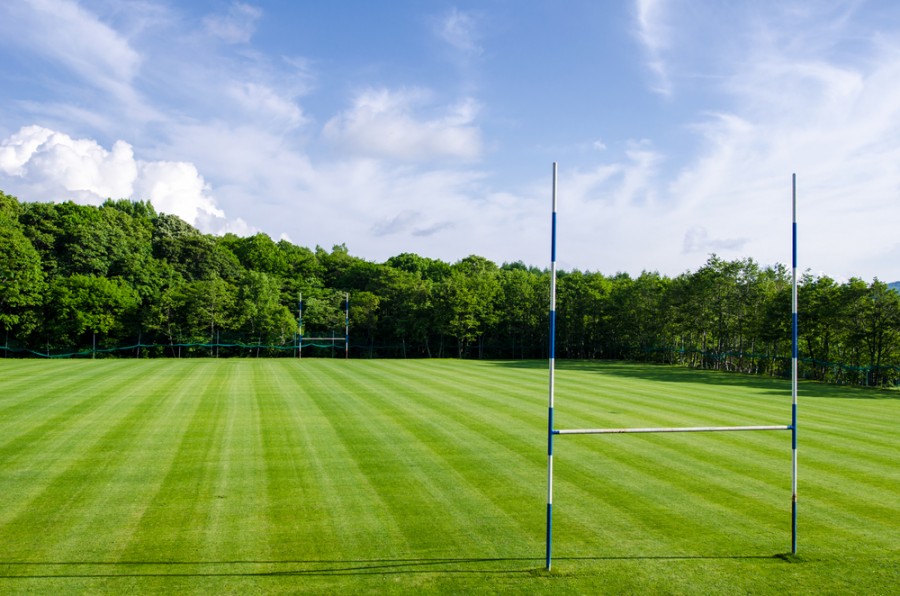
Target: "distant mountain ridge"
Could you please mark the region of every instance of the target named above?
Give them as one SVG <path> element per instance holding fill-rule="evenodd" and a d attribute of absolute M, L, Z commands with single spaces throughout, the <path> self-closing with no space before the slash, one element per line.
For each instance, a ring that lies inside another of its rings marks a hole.
<path fill-rule="evenodd" d="M 900 293 L 900 281 L 896 281 L 896 282 L 890 283 L 889 282 L 888 287 Z"/>

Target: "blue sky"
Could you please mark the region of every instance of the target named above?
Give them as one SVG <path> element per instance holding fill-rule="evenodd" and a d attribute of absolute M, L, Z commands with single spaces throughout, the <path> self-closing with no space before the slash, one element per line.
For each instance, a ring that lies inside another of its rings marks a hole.
<path fill-rule="evenodd" d="M 0 4 L 0 188 L 25 200 L 70 200 L 97 205 L 107 197 L 151 200 L 158 210 L 179 215 L 206 232 L 266 233 L 307 247 L 346 243 L 352 254 L 377 262 L 407 251 L 452 262 L 469 255 L 548 266 L 551 163 L 559 162 L 559 259 L 560 267 L 637 274 L 646 269 L 672 275 L 701 267 L 711 252 L 728 259 L 750 257 L 764 265 L 790 262 L 791 173 L 798 173 L 799 268 L 843 280 L 852 276 L 900 280 L 900 4 L 893 2 L 718 2 L 679 0 L 593 1 L 313 1 L 17 0 Z"/>

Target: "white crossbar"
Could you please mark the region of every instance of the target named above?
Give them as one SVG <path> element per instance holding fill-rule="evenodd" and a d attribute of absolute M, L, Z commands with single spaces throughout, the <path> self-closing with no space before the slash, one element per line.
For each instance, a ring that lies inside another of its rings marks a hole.
<path fill-rule="evenodd" d="M 709 432 L 732 431 L 756 431 L 789 430 L 793 428 L 789 425 L 773 425 L 769 426 L 738 426 L 716 427 L 683 427 L 661 428 L 634 428 L 602 429 L 574 429 L 554 430 L 553 433 L 562 435 L 567 434 L 610 434 L 633 433 L 652 433 L 675 432 Z"/>

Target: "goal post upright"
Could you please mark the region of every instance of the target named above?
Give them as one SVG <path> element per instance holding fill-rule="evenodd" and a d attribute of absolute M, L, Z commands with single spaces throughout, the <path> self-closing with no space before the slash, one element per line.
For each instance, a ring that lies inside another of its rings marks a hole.
<path fill-rule="evenodd" d="M 792 493 L 791 554 L 796 554 L 797 550 L 797 434 L 798 370 L 799 345 L 798 336 L 798 297 L 797 274 L 797 238 L 796 187 L 796 172 L 792 176 L 792 319 L 791 323 L 792 331 L 791 391 L 792 397 L 791 427 L 792 437 Z"/>
<path fill-rule="evenodd" d="M 553 486 L 553 447 L 554 425 L 555 360 L 556 308 L 556 234 L 557 212 L 557 175 L 558 167 L 556 162 L 553 163 L 552 192 L 551 242 L 549 332 L 549 395 L 548 418 L 548 474 L 546 524 L 546 568 L 549 572 L 551 567 L 552 547 L 552 508 Z"/>

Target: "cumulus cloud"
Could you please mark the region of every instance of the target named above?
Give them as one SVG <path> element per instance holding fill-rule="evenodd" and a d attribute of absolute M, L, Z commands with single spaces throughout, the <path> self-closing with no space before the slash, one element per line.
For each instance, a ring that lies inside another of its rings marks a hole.
<path fill-rule="evenodd" d="M 38 126 L 27 126 L 0 143 L 0 171 L 6 174 L 39 182 L 46 185 L 57 185 L 65 190 L 97 197 L 120 197 L 128 195 L 137 176 L 137 165 L 134 159 L 131 146 L 118 140 L 110 151 L 91 140 L 74 139 L 64 134 Z"/>
<path fill-rule="evenodd" d="M 210 195 L 210 188 L 193 164 L 185 162 L 155 161 L 157 162 L 141 162 L 139 170 L 139 175 L 134 182 L 134 196 L 148 200 L 161 211 L 174 214 L 191 223 L 207 229 L 211 218 L 224 217 L 224 212 L 217 208 L 214 200 Z"/>
<path fill-rule="evenodd" d="M 72 199 L 83 203 L 98 204 L 107 198 L 131 198 L 137 200 L 149 200 L 158 211 L 173 214 L 207 231 L 217 231 L 227 226 L 237 229 L 250 229 L 245 222 L 224 222 L 224 214 L 212 196 L 210 187 L 192 163 L 171 161 L 146 161 L 135 159 L 132 148 L 128 143 L 118 140 L 109 151 L 94 140 L 73 138 L 63 133 L 38 126 L 27 126 L 0 142 L 0 173 L 16 186 L 23 186 L 27 193 L 23 198 L 38 200 L 55 200 Z"/>
<path fill-rule="evenodd" d="M 443 108 L 437 117 L 421 117 L 420 112 L 428 111 L 430 94 L 422 89 L 387 90 L 383 88 L 367 90 L 357 95 L 351 108 L 329 120 L 323 130 L 324 137 L 344 149 L 356 154 L 416 161 L 441 158 L 473 159 L 481 153 L 481 132 L 474 122 L 478 109 L 476 102 L 469 98 Z"/>

